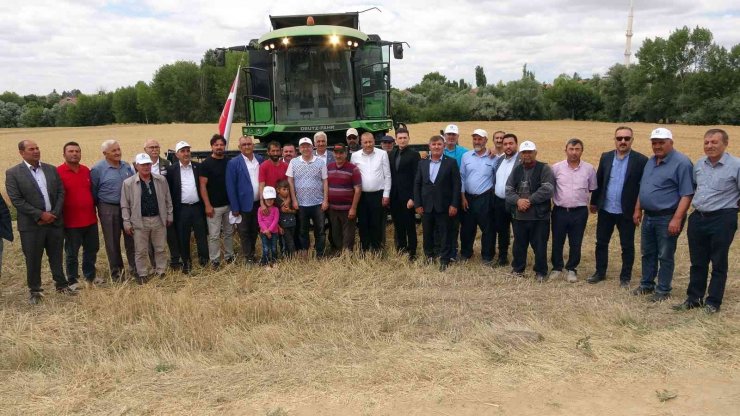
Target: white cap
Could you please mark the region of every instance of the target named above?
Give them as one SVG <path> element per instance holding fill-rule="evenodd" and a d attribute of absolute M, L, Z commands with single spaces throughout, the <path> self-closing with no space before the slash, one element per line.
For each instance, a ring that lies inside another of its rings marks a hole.
<path fill-rule="evenodd" d="M 652 131 L 650 138 L 653 139 L 668 139 L 673 140 L 672 133 L 669 129 L 663 128 L 657 128 Z"/>
<path fill-rule="evenodd" d="M 192 147 L 186 142 L 184 141 L 179 141 L 176 145 L 175 147 L 175 151 L 178 152 L 183 148 L 188 147 L 188 148 Z"/>
<path fill-rule="evenodd" d="M 346 136 L 354 135 L 359 137 L 358 131 L 354 128 L 349 128 L 346 132 Z"/>
<path fill-rule="evenodd" d="M 241 223 L 242 219 L 241 215 L 237 217 L 232 214 L 234 213 L 230 212 L 229 213 L 228 220 L 231 225 L 237 224 Z"/>
<path fill-rule="evenodd" d="M 312 146 L 313 146 L 312 140 L 311 139 L 307 137 L 304 137 L 299 140 L 299 146 L 303 144 L 308 144 Z"/>
<path fill-rule="evenodd" d="M 536 151 L 536 146 L 534 142 L 530 141 L 525 141 L 520 144 L 519 149 L 520 153 L 522 151 Z"/>
<path fill-rule="evenodd" d="M 276 197 L 276 191 L 274 187 L 269 186 L 265 186 L 263 190 L 263 199 L 275 199 Z"/>
<path fill-rule="evenodd" d="M 145 153 L 138 153 L 135 158 L 135 162 L 137 165 L 146 164 L 151 164 L 153 163 L 149 155 Z"/>
<path fill-rule="evenodd" d="M 459 134 L 459 130 L 457 125 L 451 124 L 445 128 L 444 133 L 446 134 L 450 133 L 455 134 Z"/>
<path fill-rule="evenodd" d="M 477 135 L 483 137 L 488 137 L 486 131 L 482 129 L 477 129 L 473 131 L 472 135 Z"/>

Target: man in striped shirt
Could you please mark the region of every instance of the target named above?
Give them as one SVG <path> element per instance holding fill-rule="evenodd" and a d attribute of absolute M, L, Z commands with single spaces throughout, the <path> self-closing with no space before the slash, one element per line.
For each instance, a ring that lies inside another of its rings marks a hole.
<path fill-rule="evenodd" d="M 329 209 L 328 214 L 331 225 L 330 229 L 332 234 L 331 240 L 334 250 L 339 251 L 343 249 L 352 251 L 354 247 L 357 212 L 357 208 L 362 191 L 361 175 L 359 170 L 354 164 L 347 162 L 347 147 L 343 144 L 336 144 L 334 148 L 334 156 L 336 161 L 327 165 L 329 193 L 328 191 Z"/>

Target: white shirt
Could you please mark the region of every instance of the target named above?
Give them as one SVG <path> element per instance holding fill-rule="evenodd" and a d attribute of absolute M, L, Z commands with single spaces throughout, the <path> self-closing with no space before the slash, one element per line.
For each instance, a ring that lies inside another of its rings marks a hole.
<path fill-rule="evenodd" d="M 187 166 L 180 163 L 181 191 L 181 203 L 186 204 L 193 204 L 199 202 L 192 164 L 190 162 Z"/>
<path fill-rule="evenodd" d="M 252 155 L 252 160 L 250 161 L 247 157 L 242 154 L 242 157 L 246 164 L 252 185 L 253 191 L 253 197 L 255 202 L 259 201 L 259 163 L 256 156 Z"/>
<path fill-rule="evenodd" d="M 362 192 L 374 192 L 383 190 L 383 197 L 389 197 L 391 188 L 391 174 L 388 153 L 380 150 L 374 149 L 372 153 L 368 154 L 363 151 L 358 151 L 352 154 L 351 163 L 357 166 L 360 170 L 362 181 Z"/>
<path fill-rule="evenodd" d="M 43 197 L 45 206 L 45 211 L 50 212 L 52 208 L 48 191 L 46 178 L 39 162 L 38 168 L 34 168 L 34 167 L 24 160 L 24 162 L 29 169 L 29 170 L 36 181 L 39 189 Z"/>
<path fill-rule="evenodd" d="M 162 175 L 160 174 L 162 174 L 160 170 L 160 159 L 158 158 L 156 163 L 153 163 L 152 165 L 151 172 L 154 173 Z"/>
<path fill-rule="evenodd" d="M 511 173 L 516 163 L 518 153 L 514 153 L 508 160 L 504 156 L 500 156 L 503 158 L 496 172 L 496 179 L 494 193 L 498 198 L 505 199 L 505 192 L 507 180 Z"/>

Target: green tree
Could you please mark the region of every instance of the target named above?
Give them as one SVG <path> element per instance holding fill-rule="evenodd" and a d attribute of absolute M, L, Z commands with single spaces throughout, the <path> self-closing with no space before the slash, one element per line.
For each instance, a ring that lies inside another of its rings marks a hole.
<path fill-rule="evenodd" d="M 143 117 L 143 122 L 148 123 L 156 123 L 158 120 L 158 114 L 156 98 L 152 89 L 145 81 L 138 81 L 135 86 L 137 107 L 137 109 Z"/>
<path fill-rule="evenodd" d="M 576 120 L 581 120 L 586 119 L 593 115 L 599 108 L 599 99 L 598 95 L 590 85 L 579 77 L 577 73 L 573 77 L 563 74 L 555 79 L 552 87 L 548 89 L 545 95 L 547 99 L 553 102 L 557 110 L 555 114 L 556 118 L 567 117 Z"/>
<path fill-rule="evenodd" d="M 152 87 L 157 104 L 160 121 L 167 122 L 191 122 L 198 121 L 199 109 L 201 104 L 200 77 L 201 73 L 198 65 L 192 62 L 180 61 L 173 64 L 164 65 L 157 70 L 152 83 Z"/>
<path fill-rule="evenodd" d="M 485 87 L 487 85 L 487 81 L 485 73 L 483 67 L 479 65 L 475 69 L 475 73 L 476 87 L 479 88 Z"/>
<path fill-rule="evenodd" d="M 130 86 L 131 87 L 118 88 L 113 94 L 111 107 L 116 123 L 136 123 L 144 121 L 144 117 L 138 107 L 136 87 Z"/>
<path fill-rule="evenodd" d="M 522 120 L 536 120 L 545 118 L 545 105 L 542 85 L 533 78 L 529 77 L 525 69 L 523 79 L 507 83 L 504 88 L 504 99 L 507 103 L 513 119 Z"/>
<path fill-rule="evenodd" d="M 18 126 L 19 119 L 22 112 L 22 107 L 15 102 L 5 102 L 0 100 L 0 128 L 9 128 Z"/>
<path fill-rule="evenodd" d="M 30 103 L 23 107 L 22 113 L 20 114 L 18 126 L 21 127 L 32 127 L 51 126 L 45 123 L 44 116 L 44 112 L 45 108 L 37 103 L 33 102 L 35 103 Z"/>

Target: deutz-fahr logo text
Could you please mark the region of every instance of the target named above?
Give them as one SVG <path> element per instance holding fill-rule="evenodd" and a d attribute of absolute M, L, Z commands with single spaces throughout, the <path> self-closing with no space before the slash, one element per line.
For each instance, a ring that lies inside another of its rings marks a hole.
<path fill-rule="evenodd" d="M 333 130 L 335 129 L 335 125 L 323 125 L 319 126 L 304 126 L 300 127 L 300 131 L 318 131 Z"/>

